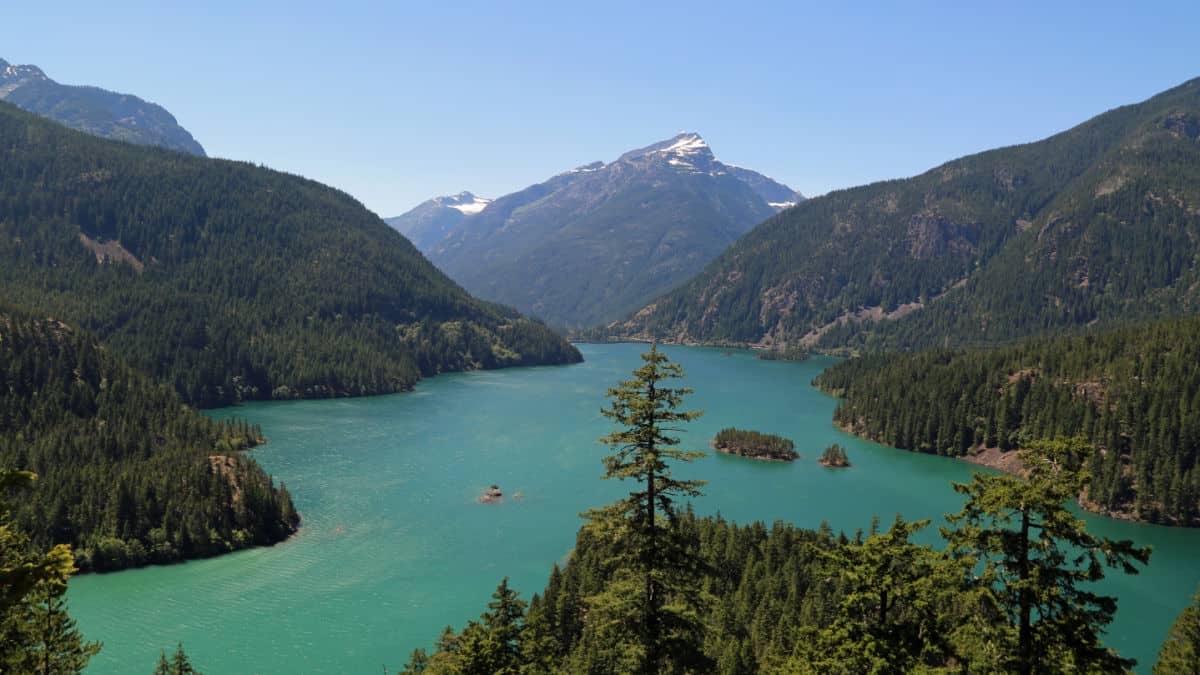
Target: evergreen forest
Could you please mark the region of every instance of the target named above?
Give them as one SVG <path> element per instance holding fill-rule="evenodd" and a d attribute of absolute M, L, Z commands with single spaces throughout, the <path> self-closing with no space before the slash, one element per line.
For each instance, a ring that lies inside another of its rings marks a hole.
<path fill-rule="evenodd" d="M 1059 436 L 1082 436 L 1093 449 L 1079 460 L 1093 478 L 1080 503 L 1095 510 L 1161 524 L 1200 525 L 1200 319 L 1192 317 L 1079 336 L 1037 339 L 998 349 L 940 350 L 872 355 L 840 362 L 817 377 L 814 384 L 843 399 L 835 412 L 835 422 L 859 435 L 899 448 L 957 457 L 993 447 L 1007 452 Z"/>
<path fill-rule="evenodd" d="M 242 400 L 359 396 L 408 390 L 421 377 L 447 371 L 579 361 L 579 352 L 551 330 L 504 307 L 476 300 L 435 268 L 409 242 L 348 195 L 315 182 L 241 162 L 207 159 L 161 149 L 109 141 L 72 131 L 0 101 L 0 300 L 55 316 L 95 334 L 134 367 L 173 387 L 187 403 L 202 407 L 229 405 Z"/>
<path fill-rule="evenodd" d="M 262 442 L 261 432 L 244 421 L 216 422 L 183 405 L 174 391 L 133 370 L 97 339 L 58 320 L 39 318 L 25 311 L 0 308 L 0 467 L 17 467 L 38 474 L 37 489 L 11 504 L 11 518 L 36 549 L 45 550 L 62 543 L 72 546 L 75 564 L 82 570 L 107 571 L 148 564 L 168 563 L 282 541 L 296 529 L 299 519 L 287 491 L 242 452 Z"/>

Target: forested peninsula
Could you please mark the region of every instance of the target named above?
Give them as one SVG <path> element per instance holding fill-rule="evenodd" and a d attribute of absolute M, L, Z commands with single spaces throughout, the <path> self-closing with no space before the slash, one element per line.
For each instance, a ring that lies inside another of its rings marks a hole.
<path fill-rule="evenodd" d="M 836 423 L 859 435 L 894 447 L 954 457 L 964 457 L 986 449 L 1010 452 L 1036 441 L 1062 436 L 1082 436 L 1094 449 L 1081 459 L 1093 479 L 1079 502 L 1087 508 L 1112 516 L 1171 525 L 1200 525 L 1200 354 L 1200 317 L 1191 317 L 1081 336 L 1039 339 L 994 350 L 939 350 L 866 356 L 842 362 L 819 374 L 813 384 L 843 399 L 833 415 Z"/>
<path fill-rule="evenodd" d="M 134 367 L 173 387 L 185 402 L 202 407 L 229 405 L 242 400 L 372 395 L 407 390 L 422 377 L 448 371 L 578 362 L 581 354 L 552 330 L 505 307 L 477 300 L 435 268 L 405 239 L 347 194 L 306 179 L 241 162 L 207 159 L 161 149 L 105 140 L 67 129 L 0 101 L 0 300 L 47 313 L 93 333 Z"/>
<path fill-rule="evenodd" d="M 70 544 L 80 570 L 102 571 L 209 556 L 242 548 L 279 542 L 294 532 L 300 520 L 285 486 L 274 486 L 270 476 L 242 452 L 263 440 L 260 432 L 243 421 L 216 422 L 184 406 L 174 391 L 129 368 L 117 355 L 90 336 L 61 321 L 0 305 L 0 467 L 18 467 L 38 474 L 37 487 L 12 505 L 13 519 L 37 550 L 48 550 L 57 544 Z"/>

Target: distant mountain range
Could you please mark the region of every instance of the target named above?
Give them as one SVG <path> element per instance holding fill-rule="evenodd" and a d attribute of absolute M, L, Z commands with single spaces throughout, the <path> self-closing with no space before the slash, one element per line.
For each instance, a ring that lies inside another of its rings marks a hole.
<path fill-rule="evenodd" d="M 90 86 L 63 85 L 52 80 L 36 65 L 12 65 L 0 58 L 0 99 L 74 129 L 102 137 L 145 145 L 152 145 L 204 156 L 205 151 L 186 129 L 180 126 L 172 115 L 162 107 L 129 94 L 121 94 Z"/>
<path fill-rule="evenodd" d="M 1042 141 L 989 151 L 948 162 L 919 176 L 838 191 L 805 202 L 760 225 L 732 246 L 695 278 L 601 332 L 613 336 L 788 347 L 914 348 L 962 344 L 989 345 L 1027 336 L 1200 311 L 1200 78 L 1138 104 L 1120 107 Z"/>
<path fill-rule="evenodd" d="M 805 199 L 801 194 L 757 172 L 719 162 L 706 142 L 696 133 L 681 133 L 673 138 L 626 153 L 611 163 L 595 162 L 567 171 L 523 190 L 490 201 L 467 192 L 431 200 L 388 222 L 407 236 L 437 265 L 476 296 L 508 304 L 560 327 L 580 327 L 610 321 L 694 275 L 752 226 Z"/>

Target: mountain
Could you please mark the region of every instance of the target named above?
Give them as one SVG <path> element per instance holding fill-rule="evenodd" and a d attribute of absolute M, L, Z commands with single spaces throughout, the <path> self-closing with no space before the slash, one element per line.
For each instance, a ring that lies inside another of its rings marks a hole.
<path fill-rule="evenodd" d="M 989 151 L 955 160 L 917 176 L 844 190 L 806 201 L 761 224 L 726 251 L 695 278 L 600 332 L 614 336 L 786 346 L 893 348 L 1002 343 L 1024 336 L 1197 311 L 1200 301 L 1200 80 L 1193 80 L 1139 104 L 1120 107 L 1042 141 Z"/>
<path fill-rule="evenodd" d="M 547 328 L 504 307 L 474 299 L 435 268 L 405 239 L 348 195 L 310 180 L 238 162 L 206 159 L 151 147 L 112 142 L 76 132 L 0 103 L 0 300 L 64 319 L 96 335 L 135 367 L 174 387 L 186 402 L 201 406 L 226 405 L 242 400 L 381 394 L 409 389 L 422 376 L 453 370 L 579 361 L 579 352 Z"/>
<path fill-rule="evenodd" d="M 477 296 L 509 304 L 560 326 L 579 327 L 618 317 L 693 275 L 752 226 L 804 197 L 759 173 L 719 162 L 706 142 L 696 133 L 683 133 L 667 140 L 629 152 L 610 163 L 594 162 L 560 174 L 544 182 L 494 200 L 476 214 L 462 214 L 456 204 L 427 202 L 392 222 L 412 233 L 418 246 L 437 265 Z"/>
<path fill-rule="evenodd" d="M 52 80 L 38 67 L 30 65 L 12 65 L 0 58 L 0 99 L 74 129 L 107 138 L 145 145 L 152 145 L 204 156 L 204 150 L 166 109 L 132 95 L 117 93 L 94 87 L 63 85 Z"/>
<path fill-rule="evenodd" d="M 182 405 L 176 393 L 135 371 L 95 339 L 58 320 L 0 305 L 0 417 L 0 466 L 38 473 L 36 488 L 24 499 L 13 502 L 16 520 L 41 551 L 60 543 L 72 544 L 80 568 L 100 571 L 207 556 L 250 546 L 276 543 L 294 532 L 299 519 L 285 487 L 276 488 L 261 467 L 240 452 L 261 442 L 261 432 L 237 421 L 218 422 Z"/>
<path fill-rule="evenodd" d="M 387 223 L 402 233 L 420 249 L 424 251 L 431 248 L 460 226 L 467 216 L 479 213 L 490 203 L 491 199 L 481 198 L 467 191 L 455 195 L 439 197 L 426 201 L 401 216 L 385 219 Z"/>

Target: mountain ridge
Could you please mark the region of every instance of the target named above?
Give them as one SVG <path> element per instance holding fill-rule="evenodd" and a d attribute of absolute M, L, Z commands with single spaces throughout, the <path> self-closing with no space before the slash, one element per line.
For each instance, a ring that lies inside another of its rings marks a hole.
<path fill-rule="evenodd" d="M 1119 107 L 1043 140 L 978 153 L 946 162 L 919 175 L 836 191 L 808 201 L 764 222 L 743 237 L 694 278 L 591 336 L 842 349 L 916 348 L 949 344 L 995 344 L 1052 330 L 1079 330 L 1091 325 L 1176 314 L 1198 308 L 1195 264 L 1200 167 L 1200 79 L 1194 79 L 1140 103 Z"/>
<path fill-rule="evenodd" d="M 204 149 L 178 122 L 172 114 L 163 107 L 130 94 L 123 94 L 88 85 L 63 85 L 53 80 L 39 67 L 32 65 L 13 65 L 0 58 L 0 99 L 74 129 L 109 139 L 162 147 L 206 157 Z"/>

